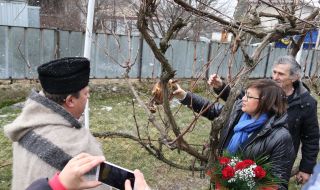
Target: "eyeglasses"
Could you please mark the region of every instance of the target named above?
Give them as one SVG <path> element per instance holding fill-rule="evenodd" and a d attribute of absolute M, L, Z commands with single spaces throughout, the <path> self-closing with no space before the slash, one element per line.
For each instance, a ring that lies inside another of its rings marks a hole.
<path fill-rule="evenodd" d="M 247 101 L 250 99 L 253 99 L 260 100 L 260 98 L 250 96 L 246 93 L 244 97 L 245 97 L 244 100 Z"/>

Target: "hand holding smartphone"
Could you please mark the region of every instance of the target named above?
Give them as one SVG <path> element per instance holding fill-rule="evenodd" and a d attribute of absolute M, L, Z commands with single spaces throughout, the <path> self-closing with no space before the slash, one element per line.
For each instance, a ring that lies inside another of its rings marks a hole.
<path fill-rule="evenodd" d="M 96 179 L 101 182 L 108 185 L 120 190 L 124 190 L 125 188 L 125 183 L 126 179 L 129 179 L 133 188 L 135 179 L 133 172 L 129 170 L 116 165 L 109 162 L 102 162 L 99 166 L 98 164 L 96 175 Z"/>

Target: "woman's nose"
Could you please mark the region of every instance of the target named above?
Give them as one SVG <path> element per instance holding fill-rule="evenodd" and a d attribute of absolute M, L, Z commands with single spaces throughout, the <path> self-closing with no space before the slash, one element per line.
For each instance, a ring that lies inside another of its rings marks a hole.
<path fill-rule="evenodd" d="M 247 98 L 245 94 L 242 98 L 242 101 L 247 101 Z"/>

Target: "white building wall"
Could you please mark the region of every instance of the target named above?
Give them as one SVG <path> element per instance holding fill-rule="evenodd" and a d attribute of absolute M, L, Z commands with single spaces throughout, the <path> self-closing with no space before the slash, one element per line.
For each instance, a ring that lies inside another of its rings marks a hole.
<path fill-rule="evenodd" d="M 213 32 L 211 36 L 211 39 L 212 41 L 221 42 L 222 36 L 222 32 Z M 230 42 L 232 38 L 232 34 L 230 33 L 228 33 L 227 42 Z"/>
<path fill-rule="evenodd" d="M 264 27 L 269 28 L 273 28 L 278 22 L 278 20 L 274 18 L 268 17 L 261 17 L 261 25 Z M 309 6 L 304 6 L 301 10 L 296 12 L 295 15 L 297 17 L 302 19 L 309 15 L 313 10 L 313 8 Z M 258 12 L 263 12 L 271 14 L 273 14 L 277 15 L 278 13 L 279 12 L 275 9 L 266 5 L 264 6 L 259 7 Z"/>

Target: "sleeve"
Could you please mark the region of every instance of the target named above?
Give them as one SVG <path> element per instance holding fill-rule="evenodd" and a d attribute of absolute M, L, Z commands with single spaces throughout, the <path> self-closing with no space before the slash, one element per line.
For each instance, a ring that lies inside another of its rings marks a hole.
<path fill-rule="evenodd" d="M 273 145 L 272 143 L 273 147 L 274 145 L 272 153 L 270 156 L 271 166 L 271 170 L 272 174 L 279 178 L 279 179 L 283 181 L 279 186 L 279 190 L 284 190 L 288 188 L 288 183 L 290 178 L 291 170 L 293 165 L 294 159 L 293 161 L 294 155 L 294 148 L 291 136 L 290 137 L 289 131 L 287 134 L 283 134 Z"/>
<path fill-rule="evenodd" d="M 222 87 L 221 87 L 217 89 L 213 89 L 215 93 L 219 95 L 221 93 L 222 93 L 220 97 L 221 97 L 222 100 L 226 101 L 230 93 L 231 88 L 229 87 L 231 86 L 227 86 L 225 85 L 227 84 L 223 83 Z"/>
<path fill-rule="evenodd" d="M 217 103 L 211 103 L 210 101 L 188 91 L 186 97 L 182 100 L 180 102 L 185 105 L 186 105 L 194 111 L 198 113 L 202 112 L 203 111 L 202 115 L 210 120 L 212 120 L 219 115 L 223 107 L 221 104 Z"/>
<path fill-rule="evenodd" d="M 309 103 L 309 108 L 304 114 L 303 125 L 302 123 L 301 130 L 301 141 L 302 145 L 301 150 L 302 154 L 302 158 L 300 162 L 299 170 L 303 172 L 311 174 L 314 167 L 316 165 L 317 157 L 319 150 L 319 128 L 317 116 L 317 103 L 314 99 L 313 101 L 315 102 Z"/>
<path fill-rule="evenodd" d="M 227 101 L 228 98 L 230 94 L 231 90 L 230 86 L 227 86 L 224 82 L 222 87 L 218 89 L 214 89 L 215 93 L 219 95 L 221 92 L 220 98 L 225 101 Z M 243 90 L 242 89 L 240 93 L 237 97 L 237 99 L 241 99 L 245 94 L 245 91 Z"/>
<path fill-rule="evenodd" d="M 59 177 L 59 173 L 56 173 L 53 178 L 49 180 L 49 184 L 52 189 L 55 190 L 67 190 L 63 185 L 60 180 Z"/>
<path fill-rule="evenodd" d="M 48 182 L 48 179 L 46 178 L 42 178 L 40 179 L 39 179 L 35 181 L 29 186 L 28 186 L 26 190 L 53 190 L 50 186 Z"/>

